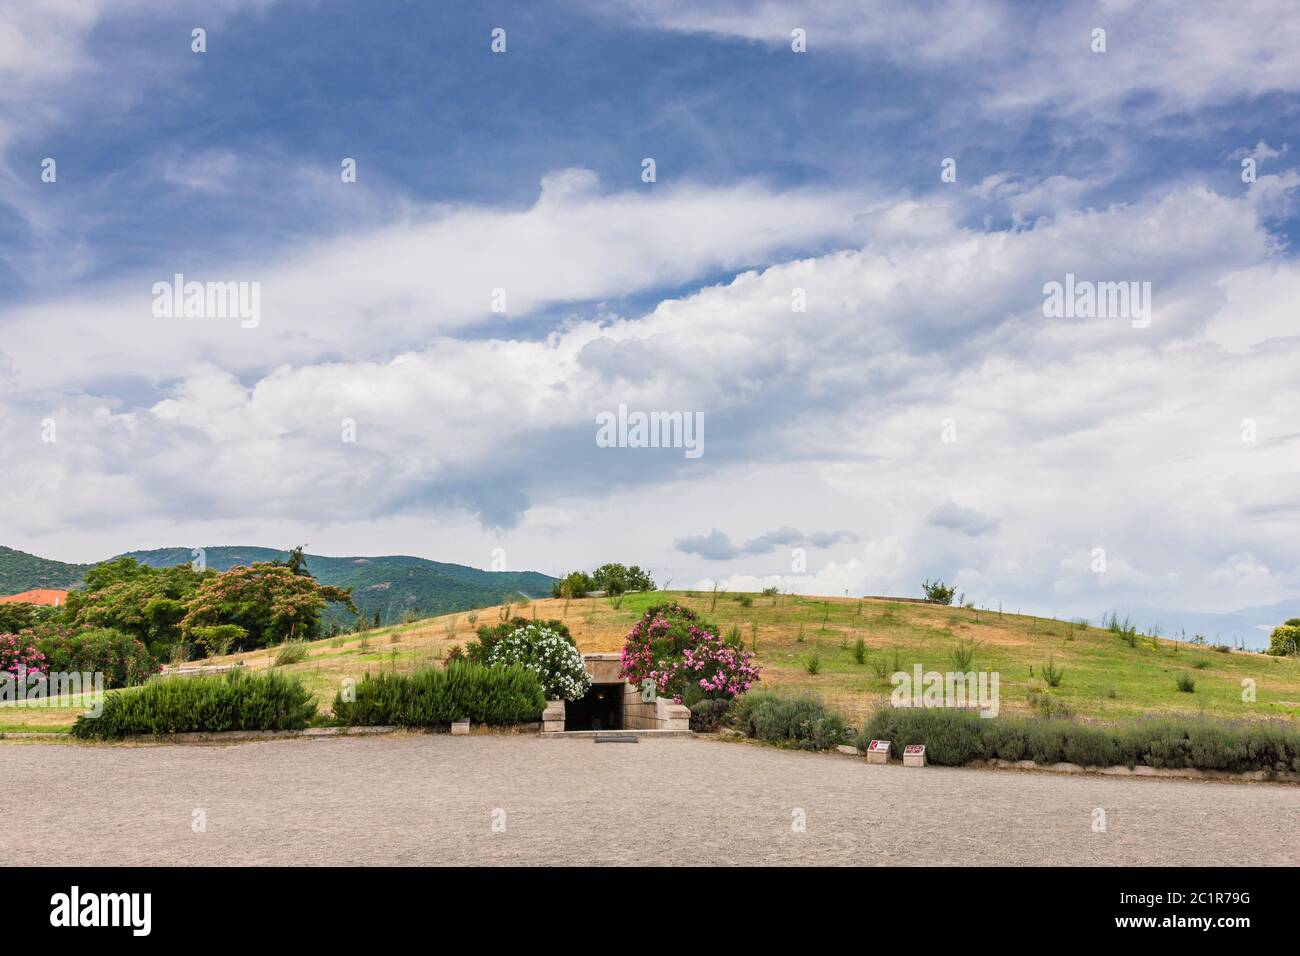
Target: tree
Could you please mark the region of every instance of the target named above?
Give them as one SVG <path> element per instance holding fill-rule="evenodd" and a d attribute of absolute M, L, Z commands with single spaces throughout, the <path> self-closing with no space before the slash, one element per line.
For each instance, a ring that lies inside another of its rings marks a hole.
<path fill-rule="evenodd" d="M 188 604 L 203 583 L 216 577 L 215 570 L 195 571 L 188 563 L 161 570 L 141 564 L 132 558 L 122 557 L 96 566 L 87 572 L 84 588 L 70 592 L 61 618 L 71 632 L 112 628 L 142 642 L 156 660 L 168 659 L 174 645 L 182 639 L 181 622 L 188 610 Z"/>
<path fill-rule="evenodd" d="M 270 563 L 275 565 L 288 567 L 295 575 L 313 577 L 307 567 L 304 552 L 306 545 L 299 545 L 291 549 L 286 560 L 274 559 Z"/>
<path fill-rule="evenodd" d="M 933 582 L 926 580 L 923 584 L 923 590 L 928 601 L 950 606 L 956 593 L 955 587 L 945 586 L 941 580 Z"/>
<path fill-rule="evenodd" d="M 552 586 L 552 596 L 556 598 L 583 598 L 589 592 L 597 589 L 590 575 L 580 571 L 570 573 L 559 580 Z"/>
<path fill-rule="evenodd" d="M 56 617 L 59 611 L 52 607 L 21 602 L 0 604 L 0 633 L 16 634 Z"/>
<path fill-rule="evenodd" d="M 608 563 L 596 569 L 591 576 L 593 590 L 600 590 L 612 595 L 622 594 L 628 591 L 653 591 L 657 587 L 649 575 L 637 566 L 626 567 L 617 563 Z"/>
<path fill-rule="evenodd" d="M 230 623 L 244 629 L 245 634 L 230 650 L 240 651 L 270 646 L 291 639 L 312 640 L 319 636 L 321 628 L 319 613 L 328 603 L 341 603 L 356 614 L 350 589 L 319 585 L 311 576 L 298 575 L 285 563 L 256 563 L 250 566 L 240 566 L 204 581 L 195 595 L 179 627 L 188 639 L 202 628 Z"/>
<path fill-rule="evenodd" d="M 1276 656 L 1300 656 L 1300 618 L 1293 618 L 1275 628 L 1270 635 L 1270 643 L 1267 653 Z"/>
<path fill-rule="evenodd" d="M 50 672 L 103 673 L 106 688 L 120 688 L 140 684 L 157 671 L 158 667 L 142 642 L 128 635 L 112 629 L 102 629 L 85 632 L 72 637 L 50 635 L 39 642 L 38 647 L 46 656 L 46 661 Z"/>

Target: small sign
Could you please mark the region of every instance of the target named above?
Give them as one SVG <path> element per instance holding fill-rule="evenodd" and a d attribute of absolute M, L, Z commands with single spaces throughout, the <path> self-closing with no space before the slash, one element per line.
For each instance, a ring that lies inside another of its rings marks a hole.
<path fill-rule="evenodd" d="M 873 740 L 870 743 L 867 752 L 867 758 L 869 763 L 887 763 L 891 746 L 891 742 L 887 740 Z"/>
<path fill-rule="evenodd" d="M 904 766 L 916 766 L 923 767 L 926 765 L 925 754 L 926 749 L 924 745 L 907 745 L 904 750 L 904 756 L 903 758 Z"/>

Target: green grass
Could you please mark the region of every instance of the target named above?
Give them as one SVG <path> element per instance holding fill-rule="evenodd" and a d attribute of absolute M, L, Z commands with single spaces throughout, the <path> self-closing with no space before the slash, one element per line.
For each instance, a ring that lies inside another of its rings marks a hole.
<path fill-rule="evenodd" d="M 907 670 L 919 662 L 925 670 L 949 671 L 969 654 L 972 669 L 998 671 L 1003 711 L 1028 713 L 1029 687 L 1046 662 L 1064 677 L 1050 694 L 1072 714 L 1087 719 L 1122 721 L 1149 714 L 1243 718 L 1300 718 L 1300 660 L 1239 652 L 1209 654 L 1173 640 L 1145 639 L 1130 647 L 1126 637 L 1103 628 L 1065 621 L 971 609 L 893 601 L 787 596 L 777 602 L 755 601 L 749 609 L 732 600 L 720 601 L 710 614 L 708 594 L 695 599 L 678 592 L 671 597 L 716 622 L 722 630 L 757 623 L 763 634 L 759 663 L 764 667 L 763 686 L 815 691 L 855 720 L 861 720 L 887 702 L 892 685 L 872 672 L 883 657 L 890 674 L 897 663 Z M 620 626 L 629 627 L 647 606 L 666 600 L 662 595 L 629 595 L 621 608 Z M 818 673 L 809 675 L 806 666 L 811 636 L 820 636 Z M 1179 691 L 1177 678 L 1198 662 L 1194 693 Z M 1256 701 L 1242 701 L 1242 680 L 1255 680 Z M 867 667 L 857 662 L 855 647 L 860 638 L 867 648 Z M 582 625 L 572 628 L 576 639 L 585 647 Z M 802 625 L 806 641 L 796 640 Z"/>
<path fill-rule="evenodd" d="M 49 733 L 70 734 L 76 717 L 83 711 L 71 711 L 65 722 L 53 724 L 14 722 L 0 719 L 0 734 L 25 733 Z"/>

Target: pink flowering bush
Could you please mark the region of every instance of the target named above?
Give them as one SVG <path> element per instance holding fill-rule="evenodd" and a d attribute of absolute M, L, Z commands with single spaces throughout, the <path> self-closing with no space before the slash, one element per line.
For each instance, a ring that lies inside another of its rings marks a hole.
<path fill-rule="evenodd" d="M 26 678 L 29 673 L 39 673 L 44 674 L 48 672 L 45 655 L 38 650 L 26 635 L 0 634 L 0 675 L 9 675 L 16 681 Z"/>
<path fill-rule="evenodd" d="M 760 678 L 760 669 L 754 662 L 753 654 L 719 637 L 714 626 L 700 620 L 694 612 L 675 604 L 651 607 L 628 634 L 621 655 L 621 676 L 640 688 L 646 680 L 653 681 L 658 695 L 671 697 L 676 702 L 694 703 L 703 699 L 729 700 L 749 690 Z"/>

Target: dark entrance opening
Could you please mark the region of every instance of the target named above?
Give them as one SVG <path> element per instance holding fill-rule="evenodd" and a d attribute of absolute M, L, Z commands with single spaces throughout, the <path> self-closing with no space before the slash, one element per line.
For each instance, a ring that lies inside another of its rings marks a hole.
<path fill-rule="evenodd" d="M 621 728 L 622 704 L 624 684 L 593 684 L 585 695 L 578 700 L 566 702 L 565 709 L 565 730 L 616 730 Z"/>

